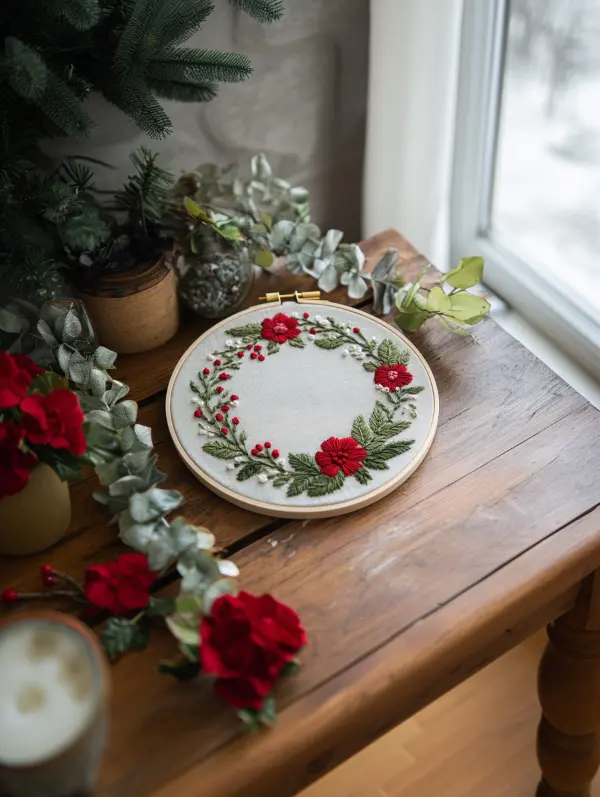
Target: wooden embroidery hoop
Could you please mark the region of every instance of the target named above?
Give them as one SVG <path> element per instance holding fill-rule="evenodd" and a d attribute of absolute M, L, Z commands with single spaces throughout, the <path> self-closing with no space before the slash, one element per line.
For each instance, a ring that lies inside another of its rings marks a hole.
<path fill-rule="evenodd" d="M 182 460 L 195 477 L 213 492 L 228 501 L 246 510 L 265 515 L 293 519 L 314 519 L 331 517 L 359 510 L 383 498 L 407 480 L 421 464 L 432 445 L 439 419 L 439 396 L 436 383 L 428 364 L 415 346 L 397 329 L 379 318 L 358 309 L 320 299 L 319 291 L 286 295 L 270 293 L 263 298 L 266 304 L 254 305 L 226 318 L 209 329 L 189 346 L 179 360 L 170 378 L 166 398 L 166 417 L 171 438 Z M 433 414 L 425 440 L 418 451 L 407 466 L 388 481 L 364 495 L 346 501 L 305 507 L 272 504 L 241 495 L 219 483 L 203 470 L 190 456 L 180 441 L 174 425 L 171 409 L 173 389 L 179 372 L 188 357 L 206 338 L 222 328 L 265 306 L 280 306 L 283 299 L 294 298 L 298 304 L 316 304 L 323 307 L 330 307 L 357 315 L 381 326 L 382 330 L 400 339 L 422 366 L 428 379 L 433 396 Z"/>

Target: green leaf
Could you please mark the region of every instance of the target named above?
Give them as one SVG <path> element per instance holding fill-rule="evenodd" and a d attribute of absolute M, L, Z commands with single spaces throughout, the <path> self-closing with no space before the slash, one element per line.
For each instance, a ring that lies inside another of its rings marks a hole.
<path fill-rule="evenodd" d="M 236 581 L 226 578 L 222 578 L 212 583 L 204 592 L 202 597 L 203 601 L 202 611 L 204 615 L 210 615 L 213 603 L 220 597 L 226 594 L 233 594 L 237 592 L 239 588 Z"/>
<path fill-rule="evenodd" d="M 372 362 L 365 362 L 364 364 L 363 362 L 363 367 L 366 371 L 371 372 L 372 372 L 376 371 L 378 366 L 374 363 Z"/>
<path fill-rule="evenodd" d="M 231 460 L 240 453 L 237 447 L 233 444 L 222 441 L 217 441 L 215 442 L 209 442 L 204 444 L 202 448 L 208 454 L 222 460 Z"/>
<path fill-rule="evenodd" d="M 444 316 L 456 322 L 470 325 L 474 325 L 484 318 L 490 312 L 490 306 L 486 299 L 480 296 L 463 291 L 450 296 L 451 306 L 450 310 L 444 312 Z"/>
<path fill-rule="evenodd" d="M 201 665 L 199 661 L 191 661 L 185 657 L 175 662 L 169 661 L 163 661 L 158 664 L 158 669 L 161 674 L 167 674 L 172 676 L 177 680 L 183 682 L 191 680 L 198 676 L 201 671 Z"/>
<path fill-rule="evenodd" d="M 267 229 L 271 229 L 273 222 L 272 216 L 267 212 L 262 209 L 259 213 L 260 219 Z"/>
<path fill-rule="evenodd" d="M 276 723 L 276 704 L 273 696 L 269 695 L 264 699 L 263 704 L 258 714 L 258 719 L 261 724 L 271 727 Z"/>
<path fill-rule="evenodd" d="M 317 337 L 314 342 L 316 346 L 323 349 L 330 350 L 337 349 L 345 343 L 344 339 L 340 337 L 333 338 Z"/>
<path fill-rule="evenodd" d="M 262 468 L 261 464 L 257 462 L 248 462 L 239 469 L 236 476 L 237 481 L 244 481 L 261 472 Z"/>
<path fill-rule="evenodd" d="M 114 660 L 120 655 L 129 650 L 140 650 L 145 648 L 149 641 L 149 632 L 145 625 L 138 623 L 134 624 L 128 620 L 120 618 L 110 618 L 100 636 L 101 643 L 106 653 L 110 660 Z"/>
<path fill-rule="evenodd" d="M 399 359 L 401 355 L 401 351 L 397 345 L 389 339 L 384 339 L 379 345 L 377 352 L 378 358 L 383 365 L 391 366 L 399 362 Z"/>
<path fill-rule="evenodd" d="M 419 329 L 421 325 L 431 317 L 431 315 L 428 311 L 420 309 L 413 304 L 407 308 L 401 307 L 395 317 L 395 322 L 399 328 L 405 331 L 415 331 Z"/>
<path fill-rule="evenodd" d="M 483 277 L 484 259 L 480 257 L 469 257 L 461 259 L 456 268 L 448 272 L 443 276 L 442 281 L 455 288 L 464 289 L 471 288 L 481 281 Z"/>
<path fill-rule="evenodd" d="M 165 617 L 166 624 L 173 636 L 180 642 L 197 648 L 200 645 L 199 618 L 196 613 L 183 613 L 179 614 L 171 615 Z"/>
<path fill-rule="evenodd" d="M 272 354 L 277 353 L 280 349 L 280 345 L 276 342 L 272 340 L 268 342 L 267 348 L 268 354 Z"/>
<path fill-rule="evenodd" d="M 365 420 L 363 416 L 358 416 L 353 423 L 351 432 L 352 436 L 361 446 L 366 447 L 373 440 L 374 434 Z"/>
<path fill-rule="evenodd" d="M 279 474 L 273 478 L 272 483 L 274 487 L 278 488 L 286 485 L 289 481 L 291 477 L 289 474 Z"/>
<path fill-rule="evenodd" d="M 297 475 L 289 483 L 286 495 L 289 497 L 294 497 L 304 492 L 307 488 L 312 477 L 308 475 Z"/>
<path fill-rule="evenodd" d="M 274 254 L 266 248 L 262 247 L 257 250 L 254 256 L 254 263 L 258 266 L 262 268 L 268 268 L 272 266 L 275 259 Z"/>
<path fill-rule="evenodd" d="M 293 659 L 285 664 L 283 668 L 279 671 L 279 677 L 289 677 L 295 674 L 299 669 L 301 665 L 299 659 Z"/>
<path fill-rule="evenodd" d="M 327 495 L 341 488 L 344 483 L 344 474 L 340 469 L 334 478 L 323 475 L 313 478 L 309 483 L 307 490 L 308 497 L 318 497 Z"/>
<path fill-rule="evenodd" d="M 369 421 L 369 425 L 372 431 L 376 435 L 380 435 L 389 422 L 389 416 L 379 403 L 377 403 L 371 414 Z"/>
<path fill-rule="evenodd" d="M 26 331 L 29 327 L 29 322 L 25 319 L 6 309 L 0 307 L 0 330 L 13 334 L 20 334 Z"/>
<path fill-rule="evenodd" d="M 386 463 L 389 459 L 393 458 L 407 452 L 414 443 L 414 440 L 397 441 L 375 451 L 369 453 L 363 464 L 366 467 L 378 470 L 384 470 L 388 467 Z"/>
<path fill-rule="evenodd" d="M 288 339 L 288 344 L 293 347 L 298 348 L 305 348 L 305 344 L 303 340 L 300 336 L 296 336 L 298 337 Z"/>
<path fill-rule="evenodd" d="M 289 459 L 289 463 L 293 470 L 299 473 L 310 475 L 318 474 L 320 472 L 318 467 L 315 462 L 314 458 L 306 454 L 300 454 L 290 453 L 288 459 Z"/>
<path fill-rule="evenodd" d="M 456 323 L 451 323 L 446 317 L 442 316 L 438 316 L 438 320 L 441 325 L 446 329 L 454 334 L 461 336 L 469 336 L 470 334 L 467 330 L 460 326 L 457 326 Z"/>
<path fill-rule="evenodd" d="M 173 599 L 160 598 L 151 596 L 148 606 L 148 613 L 153 616 L 169 615 L 174 613 L 176 609 L 176 601 Z"/>
<path fill-rule="evenodd" d="M 368 483 L 372 478 L 372 477 L 368 470 L 364 466 L 358 470 L 354 475 L 359 483 L 364 485 Z"/>
<path fill-rule="evenodd" d="M 244 326 L 231 328 L 227 330 L 227 333 L 235 337 L 245 338 L 246 337 L 255 339 L 261 336 L 262 328 L 261 324 L 256 323 L 252 323 Z"/>
<path fill-rule="evenodd" d="M 210 215 L 192 199 L 186 196 L 183 201 L 184 206 L 189 216 L 193 218 L 201 220 L 208 223 L 212 222 Z"/>
<path fill-rule="evenodd" d="M 424 391 L 424 387 L 422 386 L 408 386 L 410 387 L 403 388 L 401 392 L 404 394 L 412 395 L 416 395 Z"/>
<path fill-rule="evenodd" d="M 451 302 L 450 297 L 445 294 L 441 287 L 436 286 L 429 292 L 427 309 L 433 312 L 444 312 L 451 309 Z"/>

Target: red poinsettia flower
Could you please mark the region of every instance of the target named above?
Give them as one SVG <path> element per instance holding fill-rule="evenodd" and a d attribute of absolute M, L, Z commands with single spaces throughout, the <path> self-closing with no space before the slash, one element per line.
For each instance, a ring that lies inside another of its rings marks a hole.
<path fill-rule="evenodd" d="M 30 358 L 23 354 L 10 355 L 4 351 L 0 351 L 0 409 L 17 406 L 26 393 L 30 383 L 38 375 L 44 373 L 43 369 L 39 368 Z"/>
<path fill-rule="evenodd" d="M 0 500 L 6 496 L 15 494 L 21 491 L 27 484 L 32 470 L 37 463 L 37 459 L 33 455 L 23 452 L 20 447 L 23 437 L 23 431 L 11 420 L 0 424 Z"/>
<path fill-rule="evenodd" d="M 149 590 L 157 575 L 149 569 L 147 557 L 140 553 L 129 553 L 120 555 L 116 561 L 88 567 L 85 573 L 84 582 L 84 590 L 87 600 L 97 608 L 109 611 L 114 614 L 122 614 L 130 610 L 145 608 L 150 600 Z"/>
<path fill-rule="evenodd" d="M 59 449 L 63 448 L 78 456 L 82 455 L 86 449 L 86 442 L 82 427 L 84 420 L 84 415 L 75 394 L 66 389 L 59 388 L 46 395 L 36 394 L 26 397 L 21 401 L 22 425 L 26 438 L 33 444 L 49 445 L 54 448 Z"/>
<path fill-rule="evenodd" d="M 298 325 L 298 320 L 282 313 L 278 313 L 272 318 L 265 318 L 262 322 L 262 338 L 274 341 L 281 344 L 285 343 L 287 340 L 295 338 L 302 333 Z"/>
<path fill-rule="evenodd" d="M 407 370 L 406 366 L 397 363 L 390 366 L 384 365 L 377 368 L 374 374 L 374 382 L 382 386 L 389 388 L 391 392 L 410 384 L 413 378 L 412 374 Z"/>
<path fill-rule="evenodd" d="M 307 642 L 306 634 L 295 611 L 266 594 L 258 597 L 243 591 L 236 596 L 226 594 L 215 600 L 211 610 L 212 616 L 203 618 L 200 627 L 201 646 L 200 653 L 203 671 L 217 676 L 215 687 L 217 694 L 232 707 L 238 709 L 260 709 L 266 696 L 271 692 L 283 667 L 295 658 L 298 652 Z"/>
<path fill-rule="evenodd" d="M 335 477 L 341 469 L 345 476 L 351 476 L 363 467 L 362 463 L 367 456 L 367 451 L 352 437 L 339 438 L 331 437 L 321 444 L 321 450 L 315 454 L 315 460 L 320 469 L 321 473 L 331 478 Z"/>

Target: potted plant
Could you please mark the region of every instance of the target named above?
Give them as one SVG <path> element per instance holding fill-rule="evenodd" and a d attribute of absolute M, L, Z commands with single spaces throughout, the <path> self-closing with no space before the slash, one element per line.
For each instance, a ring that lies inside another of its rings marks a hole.
<path fill-rule="evenodd" d="M 46 549 L 58 541 L 67 531 L 71 518 L 70 496 L 66 479 L 76 476 L 87 461 L 85 454 L 87 445 L 83 427 L 84 415 L 76 395 L 66 387 L 66 380 L 37 366 L 27 355 L 0 352 L 0 553 L 12 555 L 30 554 Z"/>
<path fill-rule="evenodd" d="M 175 273 L 172 268 L 170 255 L 171 243 L 164 223 L 170 202 L 171 174 L 156 164 L 157 154 L 142 146 L 130 156 L 135 169 L 120 190 L 115 193 L 113 203 L 105 206 L 97 200 L 92 186 L 81 179 L 81 171 L 74 173 L 78 183 L 78 200 L 82 207 L 77 214 L 70 213 L 65 223 L 58 223 L 57 228 L 69 267 L 71 282 L 84 302 L 100 342 L 117 353 L 135 353 L 149 350 L 167 342 L 178 330 L 179 318 Z M 66 176 L 73 182 L 73 164 L 66 166 Z"/>

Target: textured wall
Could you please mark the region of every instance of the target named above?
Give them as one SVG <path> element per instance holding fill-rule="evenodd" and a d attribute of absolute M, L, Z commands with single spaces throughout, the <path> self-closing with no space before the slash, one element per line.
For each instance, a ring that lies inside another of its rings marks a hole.
<path fill-rule="evenodd" d="M 366 102 L 368 29 L 368 0 L 287 0 L 285 18 L 275 26 L 262 26 L 221 0 L 202 32 L 191 40 L 192 45 L 246 52 L 251 58 L 256 73 L 245 83 L 222 86 L 218 97 L 210 103 L 190 105 L 167 102 L 165 106 L 174 123 L 174 133 L 164 142 L 149 142 L 164 154 L 163 163 L 176 172 L 210 160 L 222 163 L 245 162 L 258 151 L 265 151 L 277 173 L 306 186 L 311 192 L 314 219 L 321 225 L 337 226 L 345 231 L 347 239 L 358 239 L 360 231 L 361 184 Z M 129 120 L 98 97 L 91 100 L 91 111 L 98 125 L 90 142 L 52 148 L 52 155 L 87 153 L 116 165 L 120 173 L 108 172 L 101 181 L 105 187 L 114 187 L 122 175 L 130 150 L 147 140 Z"/>

